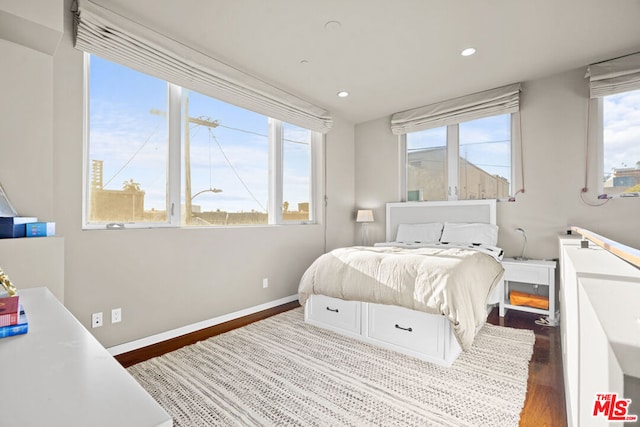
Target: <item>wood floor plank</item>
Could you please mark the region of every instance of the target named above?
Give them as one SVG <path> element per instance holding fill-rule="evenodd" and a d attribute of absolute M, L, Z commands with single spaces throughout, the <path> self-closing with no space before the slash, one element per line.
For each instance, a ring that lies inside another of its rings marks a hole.
<path fill-rule="evenodd" d="M 540 315 L 511 310 L 507 312 L 504 318 L 499 318 L 497 308 L 492 311 L 487 322 L 497 325 L 533 330 L 536 337 L 532 359 L 529 366 L 529 374 L 527 394 L 520 421 L 520 427 L 563 427 L 567 425 L 566 417 L 561 345 L 560 340 L 560 327 L 543 326 L 535 324 L 535 320 L 539 319 Z"/>

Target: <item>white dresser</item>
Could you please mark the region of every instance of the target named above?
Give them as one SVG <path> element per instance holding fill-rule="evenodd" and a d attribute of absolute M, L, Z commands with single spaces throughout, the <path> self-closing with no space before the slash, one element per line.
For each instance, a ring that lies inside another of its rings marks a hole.
<path fill-rule="evenodd" d="M 3 390 L 0 402 L 0 424 L 4 427 L 23 427 L 116 426 L 120 427 L 173 426 L 172 419 L 163 409 L 52 294 L 46 287 L 19 290 L 20 300 L 24 307 L 29 323 L 29 330 L 27 334 L 0 339 L 0 376 Z"/>

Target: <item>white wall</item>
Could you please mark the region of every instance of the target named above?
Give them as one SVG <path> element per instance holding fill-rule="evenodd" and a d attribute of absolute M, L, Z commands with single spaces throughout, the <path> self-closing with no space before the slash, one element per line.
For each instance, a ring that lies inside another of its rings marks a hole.
<path fill-rule="evenodd" d="M 640 248 L 640 234 L 637 226 L 640 215 L 640 200 L 612 200 L 602 207 L 589 207 L 581 201 L 579 192 L 584 185 L 588 90 L 583 68 L 534 81 L 524 82 L 521 103 L 525 179 L 526 193 L 518 195 L 516 202 L 498 204 L 499 243 L 509 256 L 519 255 L 522 239 L 513 229 L 521 227 L 526 230 L 529 242 L 526 256 L 540 258 L 556 258 L 558 254 L 556 235 L 565 231 L 568 225 L 578 225 L 633 247 Z M 375 209 L 376 221 L 372 230 L 376 240 L 384 240 L 384 206 L 386 202 L 399 200 L 399 163 L 398 138 L 389 131 L 390 116 L 356 125 L 356 205 Z M 589 197 L 593 200 L 595 192 L 595 168 L 590 171 L 591 180 Z M 595 152 L 592 146 L 591 155 Z"/>
<path fill-rule="evenodd" d="M 63 31 L 63 0 L 36 0 L 24 1 L 0 0 L 0 39 L 7 40 L 50 55 L 55 51 Z"/>
<path fill-rule="evenodd" d="M 354 207 L 354 125 L 336 117 L 334 129 L 326 136 L 327 168 L 327 221 L 316 225 L 191 229 L 81 230 L 83 149 L 82 132 L 83 107 L 82 88 L 83 53 L 72 48 L 70 0 L 65 2 L 65 34 L 52 57 L 18 44 L 0 40 L 0 53 L 3 63 L 0 71 L 5 87 L 0 103 L 0 179 L 19 212 L 57 222 L 57 235 L 65 237 L 65 305 L 86 326 L 90 326 L 90 313 L 102 311 L 105 315 L 105 327 L 90 330 L 106 346 L 112 346 L 297 294 L 297 284 L 304 270 L 324 249 L 353 244 L 354 225 L 351 218 Z M 123 322 L 113 325 L 108 321 L 110 309 L 122 307 Z M 269 277 L 269 289 L 262 289 L 262 277 Z"/>
<path fill-rule="evenodd" d="M 0 0 L 0 12 L 9 14 L 23 20 L 28 21 L 34 24 L 49 28 L 57 32 L 62 32 L 63 28 L 63 0 L 32 0 L 25 2 L 17 2 L 13 0 Z"/>
<path fill-rule="evenodd" d="M 398 137 L 392 134 L 389 127 L 390 117 L 361 124 L 356 126 L 355 135 L 356 159 L 355 163 L 356 183 L 356 208 L 361 209 L 373 209 L 375 223 L 369 225 L 369 242 L 376 242 L 385 241 L 385 202 L 400 201 L 400 155 Z M 360 229 L 358 226 L 356 232 L 359 238 Z"/>
<path fill-rule="evenodd" d="M 44 220 L 52 220 L 53 210 L 53 140 L 52 136 L 53 122 L 53 84 L 52 77 L 53 61 L 51 57 L 31 49 L 0 39 L 0 55 L 2 62 L 0 69 L 0 79 L 3 83 L 2 94 L 0 98 L 0 116 L 2 120 L 0 126 L 0 182 L 15 208 L 20 216 L 36 216 Z"/>

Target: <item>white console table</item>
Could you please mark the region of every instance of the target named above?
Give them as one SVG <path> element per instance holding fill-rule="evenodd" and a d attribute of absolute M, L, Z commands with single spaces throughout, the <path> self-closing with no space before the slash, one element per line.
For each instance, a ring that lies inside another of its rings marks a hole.
<path fill-rule="evenodd" d="M 20 300 L 24 307 L 29 323 L 29 330 L 27 334 L 0 339 L 0 368 L 3 390 L 0 400 L 0 425 L 9 427 L 116 426 L 122 427 L 173 426 L 171 418 L 163 409 L 52 294 L 46 287 L 19 290 Z"/>

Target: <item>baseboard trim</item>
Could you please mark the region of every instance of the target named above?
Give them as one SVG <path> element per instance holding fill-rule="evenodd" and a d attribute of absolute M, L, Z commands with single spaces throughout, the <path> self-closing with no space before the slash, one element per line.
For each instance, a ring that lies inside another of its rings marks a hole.
<path fill-rule="evenodd" d="M 107 349 L 111 355 L 115 356 L 121 363 L 131 365 L 147 359 L 150 353 L 160 355 L 172 350 L 253 322 L 296 307 L 298 303 L 298 295 L 292 295 L 280 299 L 196 323 L 140 339 L 114 346 Z M 137 352 L 143 356 L 136 356 Z"/>

